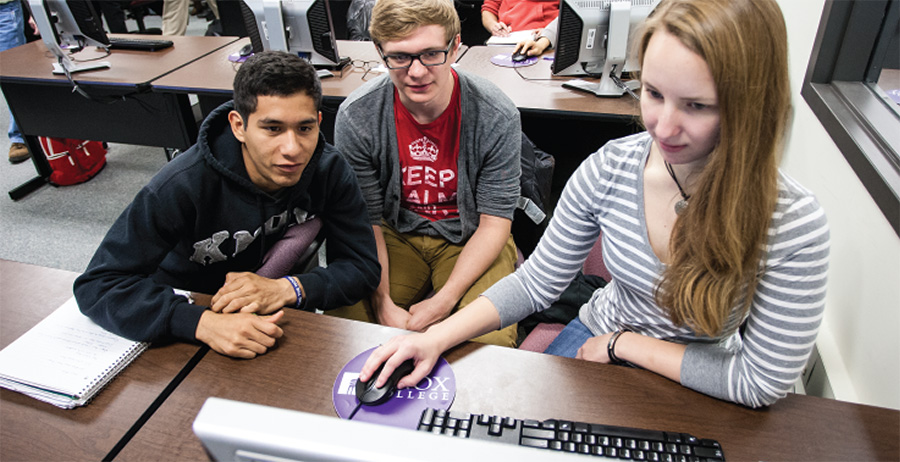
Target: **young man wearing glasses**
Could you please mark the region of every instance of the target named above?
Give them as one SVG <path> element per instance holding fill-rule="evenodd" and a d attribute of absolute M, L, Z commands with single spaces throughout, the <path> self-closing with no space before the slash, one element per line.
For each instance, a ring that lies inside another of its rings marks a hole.
<path fill-rule="evenodd" d="M 336 120 L 335 143 L 353 166 L 368 206 L 369 219 L 374 229 L 382 273 L 381 283 L 369 300 L 331 313 L 420 332 L 472 301 L 495 282 L 513 271 L 517 253 L 509 230 L 519 192 L 521 138 L 520 116 L 514 104 L 493 83 L 451 68 L 460 46 L 460 22 L 452 0 L 378 0 L 371 15 L 370 34 L 388 70 L 388 75 L 371 80 L 348 97 L 340 107 Z M 483 342 L 515 347 L 516 325 L 474 339 Z"/>

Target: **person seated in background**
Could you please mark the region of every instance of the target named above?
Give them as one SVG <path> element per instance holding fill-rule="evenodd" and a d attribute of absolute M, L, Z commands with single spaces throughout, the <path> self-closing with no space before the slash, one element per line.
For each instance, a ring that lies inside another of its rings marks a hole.
<path fill-rule="evenodd" d="M 378 0 L 372 12 L 370 34 L 389 72 L 370 81 L 350 94 L 339 108 L 335 124 L 335 144 L 355 170 L 368 207 L 369 222 L 374 230 L 382 272 L 380 284 L 369 300 L 332 314 L 420 332 L 465 306 L 486 289 L 513 271 L 517 255 L 510 228 L 520 190 L 521 152 L 522 138 L 519 111 L 498 87 L 484 79 L 452 68 L 460 43 L 460 21 L 452 0 Z M 518 338 L 515 324 L 475 340 L 514 347 Z"/>
<path fill-rule="evenodd" d="M 830 239 L 825 215 L 813 194 L 777 169 L 792 111 L 785 23 L 776 0 L 663 0 L 648 20 L 639 42 L 642 86 L 640 102 L 642 120 L 647 131 L 609 142 L 584 162 L 567 183 L 548 228 L 534 253 L 514 274 L 499 282 L 466 308 L 424 332 L 395 337 L 373 352 L 360 372 L 360 380 L 369 380 L 378 365 L 385 363 L 377 387 L 407 358 L 415 359 L 416 369 L 398 382 L 400 387 L 413 386 L 429 372 L 443 351 L 471 337 L 515 322 L 550 305 L 570 283 L 601 233 L 604 261 L 613 279 L 596 293 L 544 352 L 551 354 L 643 368 L 713 397 L 752 407 L 768 406 L 789 392 L 800 376 L 812 350 L 823 314 Z"/>
<path fill-rule="evenodd" d="M 486 30 L 494 36 L 506 37 L 512 32 L 516 31 L 537 30 L 544 28 L 547 24 L 558 16 L 559 0 L 485 0 L 482 5 L 482 23 Z"/>
<path fill-rule="evenodd" d="M 559 20 L 557 16 L 542 29 L 536 32 L 530 37 L 517 43 L 513 53 L 519 52 L 528 56 L 538 56 L 542 54 L 546 51 L 553 48 L 557 38 L 558 32 L 558 26 Z"/>
<path fill-rule="evenodd" d="M 380 275 L 373 232 L 366 220 L 366 206 L 351 167 L 320 132 L 322 89 L 315 70 L 307 61 L 285 52 L 265 52 L 254 55 L 241 66 L 234 79 L 234 99 L 214 110 L 202 124 L 197 143 L 162 168 L 138 194 L 109 230 L 85 271 L 74 283 L 74 293 L 82 312 L 107 330 L 134 340 L 149 341 L 168 338 L 203 342 L 221 354 L 249 359 L 273 347 L 283 332 L 277 324 L 284 307 L 325 310 L 354 303 L 372 293 Z M 318 216 L 322 221 L 322 235 L 327 241 L 327 267 L 318 267 L 308 272 L 271 280 L 254 274 L 269 250 L 290 228 Z M 209 308 L 191 303 L 191 299 L 174 292 L 175 288 L 212 295 Z"/>
<path fill-rule="evenodd" d="M 369 32 L 369 23 L 372 10 L 376 0 L 351 0 L 347 13 L 347 19 L 346 21 L 349 39 L 356 41 L 372 41 Z"/>

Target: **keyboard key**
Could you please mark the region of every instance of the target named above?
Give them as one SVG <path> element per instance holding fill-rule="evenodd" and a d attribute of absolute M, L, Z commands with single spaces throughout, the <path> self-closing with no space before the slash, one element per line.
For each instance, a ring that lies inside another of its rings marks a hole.
<path fill-rule="evenodd" d="M 697 446 L 693 448 L 694 450 L 694 455 L 703 458 L 719 459 L 723 459 L 724 457 L 720 449 L 703 446 Z"/>
<path fill-rule="evenodd" d="M 523 437 L 538 438 L 546 440 L 551 440 L 555 438 L 556 434 L 553 430 L 549 430 L 532 428 L 523 428 L 521 433 Z"/>
<path fill-rule="evenodd" d="M 547 449 L 549 447 L 550 441 L 546 439 L 540 439 L 525 437 L 523 436 L 520 443 L 523 447 L 524 446 Z"/>
<path fill-rule="evenodd" d="M 523 420 L 523 427 L 532 428 L 540 428 L 542 423 L 536 420 Z"/>
<path fill-rule="evenodd" d="M 424 424 L 428 425 L 433 419 L 435 412 L 435 410 L 431 408 L 428 408 L 424 410 L 422 415 L 420 419 L 420 424 Z"/>

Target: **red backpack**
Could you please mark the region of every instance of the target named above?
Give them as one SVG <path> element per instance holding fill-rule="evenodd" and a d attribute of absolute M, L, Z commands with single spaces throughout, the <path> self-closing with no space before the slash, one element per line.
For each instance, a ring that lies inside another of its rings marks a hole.
<path fill-rule="evenodd" d="M 60 186 L 71 185 L 85 182 L 94 176 L 105 166 L 107 150 L 103 143 L 99 141 L 91 141 L 63 138 L 39 137 L 40 144 L 46 156 L 52 171 L 49 179 L 50 183 Z"/>

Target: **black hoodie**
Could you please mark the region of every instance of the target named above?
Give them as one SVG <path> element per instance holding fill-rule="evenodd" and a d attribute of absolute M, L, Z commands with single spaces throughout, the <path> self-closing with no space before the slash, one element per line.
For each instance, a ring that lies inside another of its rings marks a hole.
<path fill-rule="evenodd" d="M 271 195 L 256 187 L 250 180 L 243 163 L 240 143 L 233 135 L 227 118 L 234 105 L 231 101 L 214 110 L 202 124 L 197 143 L 163 167 L 137 195 L 107 233 L 86 270 L 74 283 L 74 292 L 81 311 L 107 330 L 134 340 L 149 341 L 170 337 L 194 341 L 197 324 L 205 308 L 188 303 L 185 297 L 173 293 L 173 287 L 212 295 L 223 285 L 226 273 L 258 270 L 267 251 L 285 234 L 287 228 L 319 215 L 323 222 L 320 237 L 326 237 L 327 265 L 298 276 L 304 288 L 304 309 L 330 309 L 353 304 L 370 295 L 381 279 L 373 232 L 355 175 L 338 151 L 320 136 L 316 150 L 297 184 Z"/>

